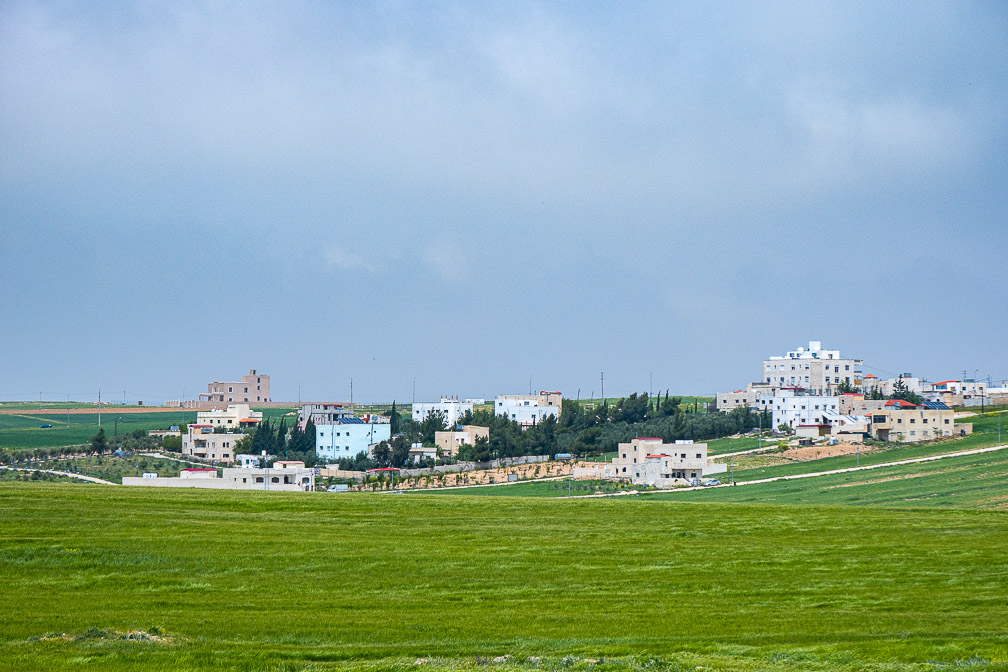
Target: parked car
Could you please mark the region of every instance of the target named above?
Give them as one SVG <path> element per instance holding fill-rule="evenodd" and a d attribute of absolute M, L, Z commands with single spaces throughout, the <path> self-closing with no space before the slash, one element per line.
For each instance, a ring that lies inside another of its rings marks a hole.
<path fill-rule="evenodd" d="M 710 479 L 703 483 L 703 485 L 708 487 L 711 486 L 716 486 L 721 484 L 721 482 L 717 479 Z"/>
<path fill-rule="evenodd" d="M 52 424 L 47 424 L 42 424 L 39 429 L 43 429 L 52 428 Z"/>

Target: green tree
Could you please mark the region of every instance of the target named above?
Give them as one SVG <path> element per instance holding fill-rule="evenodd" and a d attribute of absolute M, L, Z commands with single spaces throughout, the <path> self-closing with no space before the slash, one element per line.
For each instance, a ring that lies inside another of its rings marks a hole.
<path fill-rule="evenodd" d="M 836 389 L 838 394 L 845 394 L 856 393 L 860 391 L 852 384 L 846 380 L 840 382 Z"/>
<path fill-rule="evenodd" d="M 98 433 L 91 438 L 91 450 L 96 453 L 102 453 L 106 451 L 108 446 L 104 428 L 99 428 Z"/>
<path fill-rule="evenodd" d="M 438 431 L 444 431 L 446 428 L 445 414 L 441 411 L 431 409 L 420 425 L 420 434 L 424 445 L 435 445 L 435 433 Z"/>
<path fill-rule="evenodd" d="M 672 439 L 681 439 L 685 436 L 686 430 L 684 414 L 681 406 L 677 404 L 675 410 L 672 431 Z"/>
<path fill-rule="evenodd" d="M 400 420 L 395 400 L 394 400 L 391 407 L 390 416 L 390 434 L 393 436 L 400 433 Z"/>
<path fill-rule="evenodd" d="M 408 466 L 409 458 L 410 442 L 405 436 L 401 434 L 392 439 L 390 450 L 390 460 L 391 466 L 402 468 Z"/>
<path fill-rule="evenodd" d="M 373 448 L 373 459 L 379 468 L 386 468 L 391 466 L 391 451 L 388 442 L 383 440 Z"/>

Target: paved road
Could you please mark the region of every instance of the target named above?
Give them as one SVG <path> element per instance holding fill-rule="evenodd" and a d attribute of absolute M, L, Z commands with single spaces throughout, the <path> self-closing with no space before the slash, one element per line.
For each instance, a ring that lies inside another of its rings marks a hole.
<path fill-rule="evenodd" d="M 14 471 L 23 471 L 30 472 L 35 471 L 74 478 L 94 483 L 108 485 L 121 485 L 116 483 L 95 477 L 69 472 L 46 469 L 24 468 L 20 468 L 4 466 L 0 466 L 0 469 L 4 469 Z"/>

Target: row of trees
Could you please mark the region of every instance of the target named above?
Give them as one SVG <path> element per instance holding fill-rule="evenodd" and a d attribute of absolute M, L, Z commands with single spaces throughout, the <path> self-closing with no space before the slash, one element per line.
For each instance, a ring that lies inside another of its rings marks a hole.
<path fill-rule="evenodd" d="M 233 453 L 259 455 L 264 454 L 287 460 L 299 460 L 312 467 L 318 461 L 315 447 L 316 439 L 316 428 L 310 417 L 304 429 L 296 422 L 288 429 L 285 418 L 281 418 L 279 426 L 272 421 L 261 421 L 252 433 L 245 436 L 236 443 Z"/>
<path fill-rule="evenodd" d="M 617 444 L 642 435 L 660 437 L 667 442 L 682 439 L 707 440 L 752 430 L 761 424 L 760 414 L 747 408 L 738 408 L 727 414 L 703 411 L 697 403 L 689 406 L 666 392 L 664 398 L 634 393 L 612 405 L 603 404 L 590 409 L 573 400 L 565 400 L 560 418 L 550 416 L 524 430 L 518 422 L 484 409 L 467 412 L 458 420 L 459 424 L 489 427 L 489 440 L 477 439 L 474 445 L 462 445 L 457 456 L 457 460 L 483 462 L 498 458 L 561 453 L 570 453 L 578 457 L 598 455 L 616 450 Z M 409 466 L 409 447 L 414 441 L 433 446 L 435 432 L 445 430 L 444 414 L 433 411 L 419 424 L 409 418 L 396 418 L 402 433 L 376 447 L 373 459 L 363 454 L 340 462 L 341 468 L 354 469 Z M 763 412 L 762 427 L 769 429 L 772 421 L 769 412 Z"/>

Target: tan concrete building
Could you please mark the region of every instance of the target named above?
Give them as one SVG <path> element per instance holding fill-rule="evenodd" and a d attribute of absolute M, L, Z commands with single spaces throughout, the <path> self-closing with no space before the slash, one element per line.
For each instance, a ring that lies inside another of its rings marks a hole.
<path fill-rule="evenodd" d="M 694 480 L 726 472 L 728 466 L 708 460 L 706 443 L 695 443 L 691 441 L 678 441 L 668 444 L 664 443 L 661 438 L 634 438 L 630 443 L 619 443 L 617 455 L 605 471 L 605 477 L 630 480 L 633 484 L 665 488 L 688 484 Z"/>
<path fill-rule="evenodd" d="M 888 400 L 883 408 L 870 412 L 870 432 L 873 438 L 880 441 L 913 442 L 953 435 L 956 430 L 954 422 L 954 412 L 943 404 L 927 402 L 920 407 L 902 400 Z"/>
<path fill-rule="evenodd" d="M 454 457 L 458 453 L 458 449 L 463 445 L 475 445 L 476 439 L 480 438 L 489 439 L 489 428 L 480 426 L 468 425 L 464 425 L 461 430 L 451 431 L 439 431 L 435 433 L 435 444 L 444 456 Z"/>
<path fill-rule="evenodd" d="M 245 435 L 238 433 L 214 433 L 214 427 L 208 424 L 189 424 L 187 433 L 182 436 L 182 455 L 198 459 L 230 463 L 234 461 L 236 443 Z"/>
<path fill-rule="evenodd" d="M 200 402 L 215 402 L 219 403 L 232 402 L 242 402 L 246 403 L 271 402 L 270 389 L 270 376 L 259 373 L 256 369 L 250 369 L 249 374 L 242 377 L 242 381 L 232 382 L 222 382 L 216 381 L 208 384 L 208 392 L 199 395 Z"/>
<path fill-rule="evenodd" d="M 249 404 L 229 404 L 226 409 L 215 409 L 197 412 L 197 425 L 209 425 L 215 428 L 223 427 L 227 429 L 235 429 L 257 425 L 263 418 L 263 412 L 252 411 Z"/>
<path fill-rule="evenodd" d="M 722 392 L 716 394 L 716 407 L 718 411 L 728 413 L 739 407 L 761 410 L 765 409 L 767 399 L 772 398 L 779 388 L 768 383 L 749 383 L 745 390 L 738 390 L 731 392 Z"/>

